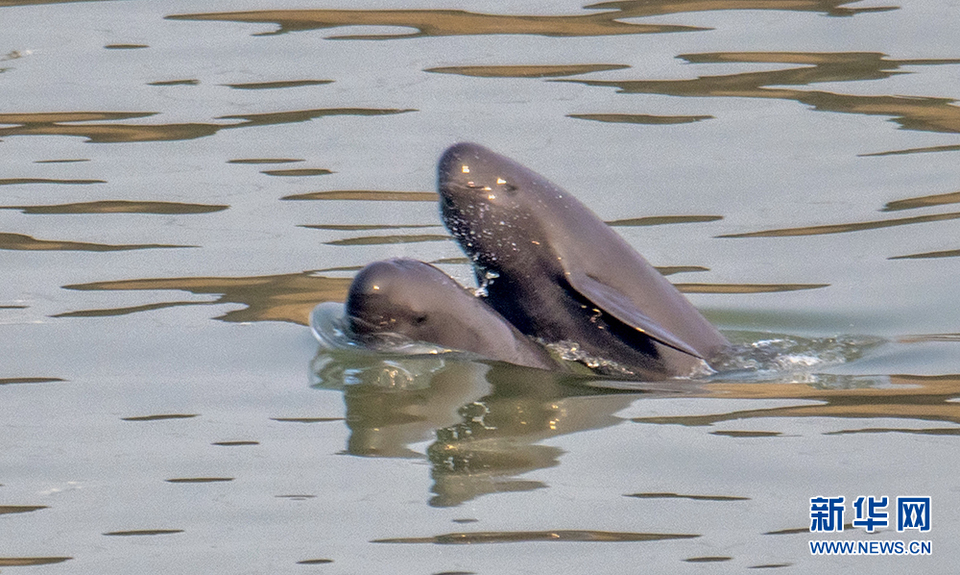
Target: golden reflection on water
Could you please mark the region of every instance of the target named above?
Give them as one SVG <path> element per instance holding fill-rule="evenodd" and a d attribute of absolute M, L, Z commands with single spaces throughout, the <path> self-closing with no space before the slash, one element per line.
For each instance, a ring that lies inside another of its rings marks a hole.
<path fill-rule="evenodd" d="M 194 305 L 242 304 L 244 308 L 227 312 L 217 318 L 228 322 L 281 321 L 307 325 L 310 311 L 319 303 L 329 301 L 342 302 L 345 298 L 351 279 L 316 276 L 310 271 L 298 273 L 277 275 L 242 277 L 197 277 L 127 280 L 100 282 L 62 286 L 66 289 L 79 290 L 180 290 L 200 295 L 207 294 L 220 296 L 213 302 L 169 302 L 124 308 L 78 311 L 59 314 L 53 317 L 82 317 L 115 316 L 165 307 Z"/>
<path fill-rule="evenodd" d="M 0 505 L 0 515 L 9 514 L 27 513 L 48 508 L 47 506 L 29 506 L 7 505 Z"/>
<path fill-rule="evenodd" d="M 459 66 L 427 68 L 425 72 L 441 73 L 477 77 L 520 78 L 539 78 L 571 76 L 600 71 L 608 71 L 628 68 L 631 66 L 616 64 L 579 64 L 575 65 L 510 65 L 488 66 Z"/>
<path fill-rule="evenodd" d="M 230 322 L 281 321 L 307 325 L 310 311 L 318 304 L 324 302 L 343 302 L 352 279 L 317 276 L 313 270 L 299 273 L 265 276 L 235 277 L 195 277 L 121 280 L 62 286 L 66 289 L 87 291 L 94 290 L 139 290 L 143 291 L 166 290 L 180 290 L 198 294 L 208 294 L 220 296 L 214 301 L 171 301 L 117 308 L 83 310 L 60 313 L 51 317 L 97 317 L 118 316 L 173 307 L 199 305 L 242 304 L 245 308 L 228 312 L 215 318 Z M 685 293 L 747 294 L 785 292 L 823 288 L 831 284 L 738 284 L 676 283 L 676 288 Z M 449 236 L 438 234 L 370 236 L 330 241 L 325 244 L 339 246 L 397 244 L 449 240 Z M 657 268 L 666 275 L 687 272 L 708 271 L 700 266 L 676 266 Z M 459 264 L 468 263 L 462 257 L 433 262 Z M 356 266 L 348 266 L 335 271 L 357 270 Z M 4 246 L 0 235 L 0 250 Z"/>
<path fill-rule="evenodd" d="M 890 387 L 870 387 L 864 382 L 864 387 L 845 389 L 830 389 L 802 383 L 780 383 L 736 382 L 704 384 L 703 388 L 708 397 L 736 399 L 797 399 L 819 401 L 814 405 L 803 405 L 735 411 L 727 413 L 703 415 L 634 418 L 634 422 L 694 426 L 712 425 L 717 423 L 769 417 L 782 418 L 813 417 L 848 418 L 893 418 L 960 423 L 960 403 L 954 401 L 960 397 L 960 375 L 923 376 L 902 374 L 889 376 Z"/>
<path fill-rule="evenodd" d="M 57 179 L 35 178 L 8 178 L 4 179 L 0 179 L 0 185 L 12 185 L 35 184 L 55 184 L 78 185 L 106 183 L 106 180 L 92 179 Z"/>
<path fill-rule="evenodd" d="M 103 201 L 50 205 L 20 206 L 0 206 L 0 209 L 18 210 L 25 214 L 93 214 L 124 213 L 177 215 L 211 213 L 225 210 L 230 207 L 226 205 L 197 204 L 170 202 L 140 201 L 109 200 Z"/>
<path fill-rule="evenodd" d="M 72 559 L 72 557 L 0 557 L 0 567 L 30 566 L 34 566 L 61 563 Z"/>
<path fill-rule="evenodd" d="M 672 125 L 693 123 L 714 118 L 714 116 L 706 115 L 691 115 L 685 116 L 679 115 L 663 116 L 643 114 L 568 114 L 567 117 L 578 119 L 582 119 L 602 122 L 607 123 L 621 123 L 655 125 Z"/>
<path fill-rule="evenodd" d="M 84 123 L 101 120 L 118 120 L 149 117 L 157 114 L 150 112 L 143 113 L 77 112 L 75 113 L 46 113 L 0 114 L 0 124 L 14 124 L 14 127 L 0 128 L 0 136 L 41 135 L 57 135 L 86 137 L 88 142 L 101 143 L 183 140 L 193 139 L 216 134 L 224 125 L 197 123 L 154 125 L 110 124 L 96 124 Z"/>
<path fill-rule="evenodd" d="M 198 246 L 162 244 L 122 244 L 118 245 L 68 241 L 46 240 L 37 239 L 27 235 L 10 233 L 0 233 L 0 250 L 35 251 L 75 251 L 108 252 L 168 248 L 192 248 Z"/>
<path fill-rule="evenodd" d="M 927 207 L 960 203 L 960 192 L 924 196 L 888 202 L 881 211 L 894 211 Z"/>
<path fill-rule="evenodd" d="M 410 234 L 408 235 L 393 235 L 371 236 L 364 236 L 324 242 L 325 245 L 342 246 L 375 245 L 421 243 L 419 242 L 453 241 L 451 237 L 445 234 Z"/>
<path fill-rule="evenodd" d="M 634 227 L 675 224 L 688 223 L 704 223 L 722 220 L 724 216 L 706 215 L 693 215 L 691 216 L 654 216 L 631 218 L 606 221 L 609 226 L 616 227 Z"/>
<path fill-rule="evenodd" d="M 298 226 L 304 228 L 337 231 L 359 231 L 374 230 L 397 229 L 416 229 L 440 227 L 440 224 L 316 224 L 314 225 L 304 225 Z"/>
<path fill-rule="evenodd" d="M 0 0 L 0 7 L 15 6 L 41 5 L 79 2 L 112 1 L 110 0 Z"/>
<path fill-rule="evenodd" d="M 783 86 L 804 86 L 816 83 L 874 80 L 905 73 L 901 66 L 916 66 L 958 64 L 960 59 L 931 59 L 889 60 L 885 54 L 866 52 L 817 53 L 788 52 L 723 52 L 719 53 L 688 54 L 677 56 L 690 63 L 735 63 L 790 64 L 790 68 L 768 71 L 739 73 L 715 76 L 703 76 L 688 80 L 550 80 L 558 82 L 572 82 L 592 86 L 617 88 L 620 93 L 705 97 L 765 98 L 797 101 L 820 111 L 889 116 L 905 129 L 937 132 L 960 133 L 960 109 L 948 98 L 901 96 L 873 96 L 851 95 L 812 90 L 791 89 Z"/>
<path fill-rule="evenodd" d="M 767 230 L 755 232 L 719 235 L 718 238 L 742 238 L 810 236 L 852 232 L 923 223 L 960 219 L 960 212 L 949 213 L 893 219 L 830 225 L 825 225 Z"/>
<path fill-rule="evenodd" d="M 624 13 L 620 17 L 637 17 L 700 11 L 761 10 L 816 12 L 831 16 L 851 16 L 859 13 L 882 12 L 896 10 L 899 6 L 873 6 L 849 9 L 848 4 L 855 4 L 860 0 L 615 0 L 586 5 L 586 9 L 617 9 Z"/>
<path fill-rule="evenodd" d="M 411 109 L 331 108 L 321 109 L 220 116 L 215 120 L 242 120 L 228 124 L 206 123 L 148 124 L 92 124 L 86 122 L 123 120 L 155 116 L 155 112 L 81 112 L 0 114 L 0 125 L 11 125 L 11 127 L 0 128 L 0 136 L 45 135 L 85 136 L 90 143 L 119 143 L 153 141 L 187 140 L 213 135 L 222 129 L 304 122 L 328 116 L 376 116 L 397 114 L 415 111 Z"/>
<path fill-rule="evenodd" d="M 281 34 L 285 32 L 355 26 L 397 27 L 413 29 L 406 33 L 332 36 L 335 39 L 366 39 L 377 40 L 465 35 L 517 34 L 560 37 L 597 36 L 691 31 L 704 30 L 700 27 L 620 22 L 616 19 L 626 17 L 618 11 L 562 16 L 535 16 L 486 14 L 455 10 L 350 10 L 316 9 L 312 10 L 273 10 L 171 15 L 166 18 L 175 20 L 222 21 L 253 23 L 270 23 L 279 26 L 276 31 L 256 35 Z"/>

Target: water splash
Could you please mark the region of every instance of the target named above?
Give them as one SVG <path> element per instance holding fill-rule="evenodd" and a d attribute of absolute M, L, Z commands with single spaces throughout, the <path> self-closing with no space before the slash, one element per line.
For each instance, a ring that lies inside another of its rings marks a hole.
<path fill-rule="evenodd" d="M 825 370 L 858 360 L 889 341 L 879 337 L 855 335 L 840 335 L 816 338 L 806 338 L 792 335 L 751 332 L 726 332 L 733 344 L 712 359 L 710 363 L 717 372 L 710 378 L 715 380 L 762 381 L 782 380 L 801 381 L 812 383 L 832 381 L 840 377 L 821 373 Z"/>
<path fill-rule="evenodd" d="M 482 359 L 473 354 L 413 340 L 400 334 L 384 333 L 361 339 L 351 333 L 347 326 L 342 303 L 326 302 L 315 307 L 310 318 L 311 331 L 320 344 L 320 350 L 312 365 L 314 385 L 337 388 L 354 383 L 371 383 L 381 387 L 411 389 L 427 383 L 430 375 L 452 362 Z M 670 381 L 697 383 L 716 382 L 800 382 L 833 387 L 844 386 L 848 376 L 826 373 L 831 369 L 861 359 L 889 341 L 883 338 L 857 335 L 839 335 L 815 338 L 765 332 L 734 331 L 725 333 L 733 344 L 685 376 L 674 378 Z M 566 363 L 570 372 L 599 379 L 593 385 L 604 387 L 603 380 L 636 381 L 637 374 L 614 361 L 589 354 L 576 341 L 565 340 L 558 342 L 541 342 L 554 357 Z"/>

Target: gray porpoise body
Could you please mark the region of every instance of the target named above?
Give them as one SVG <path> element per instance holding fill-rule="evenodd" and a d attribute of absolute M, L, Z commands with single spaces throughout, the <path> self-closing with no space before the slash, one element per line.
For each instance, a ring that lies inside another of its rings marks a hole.
<path fill-rule="evenodd" d="M 603 221 L 571 195 L 526 167 L 476 144 L 462 143 L 450 147 L 441 157 L 438 170 L 441 215 L 445 225 L 471 260 L 488 304 L 522 332 L 545 342 L 574 342 L 591 357 L 611 360 L 640 379 L 659 379 L 689 375 L 729 343 L 678 290 Z"/>
<path fill-rule="evenodd" d="M 471 352 L 490 359 L 535 368 L 558 370 L 560 366 L 545 349 L 518 331 L 496 312 L 443 272 L 431 265 L 413 259 L 397 258 L 371 263 L 358 272 L 350 286 L 345 306 L 348 329 L 361 340 L 389 334 L 400 334 L 412 340 L 436 344 L 446 348 Z"/>

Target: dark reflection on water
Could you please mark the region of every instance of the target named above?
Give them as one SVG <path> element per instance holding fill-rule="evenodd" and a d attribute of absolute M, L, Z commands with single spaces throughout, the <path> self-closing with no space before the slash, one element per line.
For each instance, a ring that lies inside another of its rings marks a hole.
<path fill-rule="evenodd" d="M 715 431 L 710 433 L 713 435 L 724 436 L 739 438 L 758 438 L 775 437 L 783 435 L 779 432 L 749 431 Z"/>
<path fill-rule="evenodd" d="M 183 419 L 189 419 L 197 417 L 200 414 L 152 414 L 154 415 L 136 416 L 121 418 L 124 421 L 145 422 Z"/>
<path fill-rule="evenodd" d="M 261 173 L 272 176 L 291 177 L 328 175 L 334 173 L 330 170 L 317 168 L 307 168 L 303 169 L 270 170 L 261 171 Z"/>
<path fill-rule="evenodd" d="M 425 72 L 441 73 L 477 77 L 518 78 L 538 78 L 571 76 L 600 71 L 608 71 L 628 68 L 631 66 L 616 64 L 578 64 L 574 65 L 512 65 L 490 66 L 459 66 L 427 68 Z"/>
<path fill-rule="evenodd" d="M 655 268 L 662 275 L 667 276 L 679 273 L 701 272 L 706 271 L 710 271 L 710 269 L 702 266 L 659 266 Z"/>
<path fill-rule="evenodd" d="M 71 251 L 108 252 L 168 248 L 193 248 L 199 246 L 163 244 L 122 244 L 118 245 L 68 241 L 48 240 L 37 239 L 27 235 L 10 233 L 0 233 L 0 249 L 7 250 L 30 251 Z"/>
<path fill-rule="evenodd" d="M 718 238 L 745 238 L 768 237 L 788 237 L 822 235 L 853 232 L 924 223 L 960 219 L 960 211 L 950 213 L 863 222 L 778 229 L 744 233 L 719 235 Z"/>
<path fill-rule="evenodd" d="M 226 477 L 192 477 L 188 478 L 176 478 L 166 479 L 165 481 L 169 483 L 184 484 L 198 484 L 213 483 L 230 482 L 234 480 L 234 478 Z"/>
<path fill-rule="evenodd" d="M 198 294 L 209 294 L 220 296 L 213 302 L 169 302 L 136 307 L 78 311 L 58 314 L 53 317 L 87 317 L 124 315 L 145 310 L 186 305 L 216 305 L 228 303 L 244 305 L 243 309 L 229 311 L 216 319 L 230 322 L 269 321 L 283 321 L 306 325 L 310 312 L 318 303 L 328 301 L 344 301 L 351 279 L 316 276 L 310 270 L 300 273 L 277 275 L 240 277 L 200 277 L 145 279 L 99 282 L 62 286 L 66 289 L 89 291 L 94 290 L 180 290 Z"/>
<path fill-rule="evenodd" d="M 91 214 L 124 213 L 176 215 L 211 213 L 225 210 L 230 207 L 226 205 L 196 204 L 171 202 L 108 200 L 102 201 L 87 202 L 53 205 L 18 206 L 0 206 L 0 209 L 19 210 L 25 214 Z"/>
<path fill-rule="evenodd" d="M 911 198 L 889 202 L 880 210 L 885 212 L 919 208 L 960 203 L 960 192 L 954 192 L 952 193 L 940 194 Z"/>
<path fill-rule="evenodd" d="M 331 108 L 225 116 L 214 118 L 218 120 L 243 120 L 229 124 L 199 123 L 155 124 L 91 124 L 85 122 L 142 118 L 157 115 L 153 112 L 118 113 L 114 112 L 79 112 L 0 114 L 0 124 L 9 124 L 13 127 L 0 128 L 0 136 L 41 135 L 60 135 L 85 137 L 89 143 L 117 143 L 155 141 L 188 140 L 213 135 L 222 129 L 304 122 L 328 116 L 373 116 L 390 115 L 414 111 L 410 109 Z"/>
<path fill-rule="evenodd" d="M 563 16 L 535 16 L 486 14 L 455 10 L 349 10 L 316 9 L 312 10 L 275 10 L 169 15 L 167 19 L 180 20 L 245 22 L 250 23 L 270 23 L 278 26 L 277 31 L 254 34 L 261 35 L 281 34 L 285 32 L 354 26 L 399 27 L 413 29 L 405 33 L 332 36 L 333 39 L 362 39 L 377 40 L 466 35 L 516 34 L 561 37 L 598 36 L 693 31 L 705 29 L 691 26 L 628 23 L 616 20 L 626 16 L 619 11 Z"/>
<path fill-rule="evenodd" d="M 578 530 L 556 530 L 554 531 L 528 531 L 512 532 L 504 531 L 451 533 L 428 537 L 393 538 L 373 540 L 372 543 L 403 543 L 470 544 L 556 541 L 561 542 L 631 542 L 685 539 L 701 537 L 697 534 L 638 533 Z"/>
<path fill-rule="evenodd" d="M 200 84 L 200 81 L 196 79 L 180 79 L 178 80 L 171 80 L 150 82 L 146 85 L 155 86 L 166 86 L 189 85 L 196 85 Z"/>
<path fill-rule="evenodd" d="M 892 260 L 909 259 L 930 259 L 952 257 L 960 257 L 960 249 L 955 250 L 948 250 L 928 252 L 913 254 L 898 256 L 887 258 Z"/>
<path fill-rule="evenodd" d="M 636 493 L 627 495 L 627 497 L 646 499 L 659 499 L 663 498 L 672 499 L 687 499 L 701 501 L 741 501 L 748 500 L 751 498 L 736 496 L 700 495 L 694 495 L 671 493 Z"/>
<path fill-rule="evenodd" d="M 902 66 L 959 64 L 960 59 L 933 59 L 889 60 L 884 54 L 864 52 L 825 53 L 775 52 L 730 52 L 722 53 L 687 54 L 678 56 L 690 63 L 734 63 L 791 64 L 787 69 L 700 77 L 688 80 L 549 80 L 557 82 L 572 82 L 592 86 L 618 88 L 620 93 L 705 97 L 765 98 L 797 101 L 821 111 L 889 116 L 904 128 L 923 131 L 960 133 L 960 109 L 948 98 L 900 96 L 872 96 L 848 95 L 822 91 L 793 89 L 783 86 L 804 86 L 816 83 L 873 80 L 904 73 Z"/>
<path fill-rule="evenodd" d="M 671 125 L 692 123 L 714 118 L 714 116 L 706 115 L 679 116 L 675 115 L 671 116 L 660 116 L 644 114 L 568 114 L 567 117 L 578 119 L 582 119 L 610 123 L 621 123 L 655 125 Z"/>
<path fill-rule="evenodd" d="M 180 529 L 147 529 L 145 530 L 137 530 L 117 531 L 102 533 L 106 536 L 151 536 L 173 534 L 185 532 Z"/>
<path fill-rule="evenodd" d="M 78 185 L 91 184 L 106 183 L 106 180 L 90 179 L 57 179 L 35 178 L 8 178 L 6 179 L 0 179 L 0 185 L 12 185 L 35 184 L 55 184 Z"/>
<path fill-rule="evenodd" d="M 0 385 L 10 385 L 29 384 L 46 383 L 63 382 L 67 380 L 58 378 L 38 377 L 21 377 L 17 378 L 0 378 Z"/>
<path fill-rule="evenodd" d="M 753 345 L 739 344 L 730 353 L 738 357 L 718 362 L 720 373 L 704 379 L 657 382 L 622 382 L 583 375 L 560 374 L 494 362 L 472 361 L 459 354 L 395 355 L 352 349 L 321 350 L 310 366 L 315 387 L 343 390 L 349 436 L 346 451 L 352 455 L 421 458 L 410 446 L 431 440 L 425 454 L 432 467 L 431 507 L 453 507 L 486 494 L 534 490 L 548 487 L 540 481 L 519 479 L 522 474 L 559 465 L 563 452 L 544 441 L 565 434 L 614 426 L 625 421 L 616 414 L 633 403 L 648 398 L 675 397 L 797 400 L 795 405 L 696 415 L 632 418 L 634 423 L 700 426 L 759 418 L 892 418 L 960 424 L 960 375 L 831 375 L 817 370 L 856 361 L 885 342 L 874 338 L 837 337 L 812 340 L 767 334 L 730 334 L 733 340 L 753 341 Z M 734 495 L 651 492 L 626 495 L 637 498 L 677 498 L 721 502 L 747 499 Z M 779 441 L 784 435 L 780 431 L 724 430 L 711 433 L 735 438 Z M 949 436 L 960 432 L 953 426 L 947 430 L 916 430 L 912 433 Z"/>
<path fill-rule="evenodd" d="M 541 443 L 544 439 L 583 430 L 604 428 L 623 421 L 612 414 L 629 405 L 636 394 L 582 386 L 571 376 L 497 363 L 476 363 L 445 355 L 386 357 L 379 353 L 321 352 L 314 361 L 312 371 L 317 387 L 343 388 L 347 424 L 351 432 L 347 444 L 348 454 L 383 457 L 423 457 L 408 446 L 433 439 L 427 451 L 434 483 L 429 504 L 436 507 L 452 507 L 486 494 L 534 490 L 546 487 L 542 482 L 516 479 L 519 474 L 558 465 L 562 450 Z"/>
<path fill-rule="evenodd" d="M 129 50 L 149 48 L 149 45 L 139 44 L 109 44 L 104 46 L 105 49 L 116 50 Z"/>
<path fill-rule="evenodd" d="M 253 158 L 251 159 L 233 159 L 226 162 L 229 164 L 273 164 L 296 163 L 305 161 L 304 159 L 282 158 Z"/>
<path fill-rule="evenodd" d="M 287 418 L 279 417 L 275 418 L 270 418 L 272 421 L 294 423 L 304 423 L 308 424 L 313 423 L 324 423 L 341 421 L 345 418 L 337 417 L 285 417 Z"/>
<path fill-rule="evenodd" d="M 288 81 L 263 82 L 251 83 L 244 83 L 225 84 L 223 85 L 234 89 L 249 90 L 274 89 L 323 85 L 333 83 L 333 80 L 292 80 Z"/>
<path fill-rule="evenodd" d="M 960 151 L 960 145 L 946 145 L 942 146 L 937 146 L 914 148 L 882 152 L 859 154 L 860 157 L 875 157 L 897 155 L 902 155 L 924 153 Z"/>

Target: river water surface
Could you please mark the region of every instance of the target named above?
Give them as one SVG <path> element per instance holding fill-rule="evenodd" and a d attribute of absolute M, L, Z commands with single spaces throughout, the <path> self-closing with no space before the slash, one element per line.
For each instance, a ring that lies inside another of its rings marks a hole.
<path fill-rule="evenodd" d="M 953 573 L 959 560 L 960 446 L 960 231 L 960 3 L 810 0 L 547 2 L 400 0 L 82 1 L 0 0 L 0 557 L 0 570 L 20 573 L 565 573 L 712 572 Z M 377 259 L 402 255 L 436 263 L 466 285 L 472 282 L 470 266 L 439 223 L 435 191 L 435 163 L 445 147 L 462 140 L 481 143 L 542 173 L 590 206 L 684 291 L 712 322 L 745 347 L 730 371 L 697 382 L 615 385 L 564 381 L 544 373 L 448 356 L 398 357 L 320 350 L 307 325 L 315 304 L 342 301 L 355 269 Z M 931 554 L 910 557 L 812 555 L 809 541 L 930 541 Z M 845 497 L 844 531 L 811 534 L 811 497 Z M 930 496 L 931 529 L 896 531 L 896 497 Z M 873 533 L 853 524 L 858 496 L 888 497 L 889 525 Z"/>

